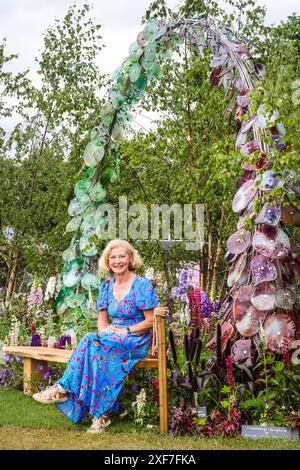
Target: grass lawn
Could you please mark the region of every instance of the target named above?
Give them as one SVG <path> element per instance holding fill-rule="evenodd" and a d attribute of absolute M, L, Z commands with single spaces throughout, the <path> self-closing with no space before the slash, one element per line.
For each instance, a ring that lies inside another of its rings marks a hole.
<path fill-rule="evenodd" d="M 0 392 L 0 450 L 22 449 L 27 450 L 32 449 L 36 450 L 49 449 L 53 450 L 64 449 L 78 449 L 87 450 L 91 449 L 114 450 L 218 450 L 235 450 L 239 449 L 248 450 L 281 450 L 300 449 L 300 441 L 266 439 L 254 440 L 239 438 L 230 439 L 214 438 L 206 439 L 195 437 L 173 437 L 169 435 L 160 435 L 157 431 L 135 428 L 132 423 L 123 422 L 116 414 L 112 421 L 112 425 L 102 434 L 98 435 L 90 435 L 86 433 L 89 423 L 75 425 L 70 421 L 53 405 L 43 405 L 36 402 L 30 397 L 24 396 L 22 392 L 15 390 L 2 390 Z"/>

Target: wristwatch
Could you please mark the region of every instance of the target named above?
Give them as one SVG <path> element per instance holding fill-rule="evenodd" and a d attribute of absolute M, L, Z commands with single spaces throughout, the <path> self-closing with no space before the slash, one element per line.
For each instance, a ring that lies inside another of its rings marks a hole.
<path fill-rule="evenodd" d="M 131 332 L 130 327 L 126 327 L 127 333 L 130 334 L 131 334 Z"/>

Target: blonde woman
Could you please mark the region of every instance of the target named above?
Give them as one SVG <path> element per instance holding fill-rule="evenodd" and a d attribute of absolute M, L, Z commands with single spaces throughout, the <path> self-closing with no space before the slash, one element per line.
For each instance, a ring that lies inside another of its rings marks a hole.
<path fill-rule="evenodd" d="M 98 322 L 98 333 L 88 333 L 80 342 L 71 357 L 62 378 L 53 386 L 33 396 L 38 401 L 42 403 L 54 403 L 70 419 L 75 423 L 80 422 L 90 414 L 94 416 L 94 420 L 88 432 L 97 433 L 102 431 L 110 423 L 109 414 L 118 411 L 118 396 L 122 388 L 125 378 L 139 361 L 146 357 L 150 344 L 150 330 L 153 324 L 153 312 L 158 303 L 156 292 L 151 282 L 147 279 L 134 273 L 134 269 L 141 267 L 142 261 L 136 250 L 126 240 L 111 240 L 104 250 L 99 261 L 99 266 L 102 271 L 112 274 L 112 277 L 101 283 L 96 309 L 99 313 Z"/>

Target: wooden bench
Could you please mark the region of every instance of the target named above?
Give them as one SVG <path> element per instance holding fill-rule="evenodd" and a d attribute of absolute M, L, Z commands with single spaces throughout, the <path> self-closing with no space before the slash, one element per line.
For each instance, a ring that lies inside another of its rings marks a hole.
<path fill-rule="evenodd" d="M 66 350 L 42 347 L 20 346 L 5 346 L 2 351 L 7 354 L 23 356 L 24 377 L 23 390 L 24 394 L 29 395 L 33 393 L 32 381 L 37 382 L 41 380 L 47 367 L 48 362 L 64 363 L 68 362 L 73 350 Z M 135 367 L 142 368 L 157 368 L 159 377 L 159 396 L 160 418 L 160 433 L 168 433 L 168 408 L 167 385 L 166 348 L 166 334 L 165 317 L 166 311 L 164 306 L 160 305 L 154 311 L 155 316 L 158 352 L 158 359 L 146 358 L 138 363 Z"/>

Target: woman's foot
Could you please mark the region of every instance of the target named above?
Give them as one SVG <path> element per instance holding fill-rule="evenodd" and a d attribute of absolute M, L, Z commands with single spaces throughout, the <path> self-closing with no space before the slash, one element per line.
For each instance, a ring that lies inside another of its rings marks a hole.
<path fill-rule="evenodd" d="M 36 393 L 31 397 L 37 401 L 44 404 L 48 404 L 64 402 L 68 400 L 67 392 L 63 393 L 59 390 L 59 389 L 57 385 L 52 386 L 46 388 L 46 389 L 38 393 Z"/>
<path fill-rule="evenodd" d="M 94 417 L 93 420 L 92 424 L 88 430 L 86 431 L 89 433 L 99 433 L 103 432 L 105 428 L 111 424 L 111 422 L 108 416 L 104 415 L 99 418 Z"/>

